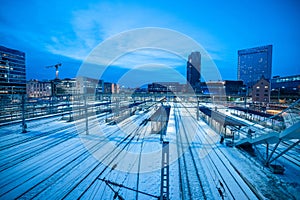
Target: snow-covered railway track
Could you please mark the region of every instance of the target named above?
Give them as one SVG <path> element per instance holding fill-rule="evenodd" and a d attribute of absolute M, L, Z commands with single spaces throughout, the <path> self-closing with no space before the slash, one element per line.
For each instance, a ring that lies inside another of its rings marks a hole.
<path fill-rule="evenodd" d="M 199 160 L 203 168 L 212 187 L 212 191 L 216 198 L 227 199 L 258 199 L 257 194 L 252 190 L 251 186 L 238 170 L 234 167 L 230 161 L 218 146 L 215 139 L 213 139 L 211 133 L 207 131 L 212 131 L 202 127 L 201 123 L 205 124 L 204 122 L 198 123 L 195 117 L 191 117 L 184 123 L 188 125 L 190 130 L 193 130 L 196 134 L 194 140 L 200 142 L 203 146 L 198 153 L 202 157 Z M 191 114 L 193 111 L 185 107 L 186 112 Z"/>
<path fill-rule="evenodd" d="M 210 144 L 210 147 L 206 147 L 202 148 L 206 151 L 206 156 L 201 161 L 206 167 L 209 172 L 221 199 L 258 199 L 259 195 L 252 186 L 238 170 L 230 161 L 223 151 L 217 146 L 209 134 L 208 135 L 201 126 L 197 125 L 196 129 L 198 133 L 195 138 L 200 141 L 204 144 Z"/>
<path fill-rule="evenodd" d="M 287 141 L 282 141 L 281 144 L 282 145 L 286 147 L 289 147 L 292 143 L 293 142 Z M 297 152 L 299 155 L 300 151 L 300 145 L 296 145 L 298 146 L 293 147 L 293 151 Z"/>
<path fill-rule="evenodd" d="M 177 147 L 178 155 L 181 155 L 178 160 L 179 170 L 180 189 L 181 193 L 181 199 L 206 199 L 206 195 L 203 187 L 202 182 L 196 162 L 194 155 L 194 153 L 191 148 L 190 145 L 191 142 L 184 124 L 179 113 L 178 108 L 175 108 L 175 120 L 176 124 L 175 125 L 176 129 L 177 141 Z"/>
<path fill-rule="evenodd" d="M 51 150 L 56 147 L 61 145 L 66 149 L 65 143 L 75 138 L 76 138 L 78 132 L 73 125 L 67 125 L 50 131 L 45 134 L 41 134 L 41 138 L 35 137 L 29 137 L 28 140 L 20 140 L 25 143 L 15 146 L 10 153 L 9 151 L 11 147 L 5 150 L 9 152 L 1 151 L 1 154 L 7 154 L 1 161 L 1 172 L 0 176 L 9 177 L 9 180 L 4 179 L 1 183 L 0 199 L 1 198 L 15 189 L 21 186 L 27 182 L 35 178 L 44 173 L 44 171 L 40 171 L 38 167 L 42 168 L 45 163 L 50 163 L 53 161 L 51 168 L 59 163 L 59 161 L 66 161 L 64 160 L 60 160 L 60 157 L 64 157 L 66 153 L 63 149 L 59 149 L 49 156 L 40 160 L 35 159 L 38 155 Z M 20 168 L 20 171 L 16 171 L 16 168 Z M 27 178 L 25 177 L 29 174 L 31 175 Z M 17 180 L 23 180 L 23 183 Z M 68 145 L 72 147 L 72 143 Z M 38 165 L 41 161 L 42 165 Z M 19 150 L 23 148 L 24 146 L 24 150 Z M 86 154 L 86 151 L 83 147 L 84 151 Z M 15 179 L 16 183 L 13 183 Z M 15 184 L 18 182 L 20 184 Z M 73 154 L 72 156 L 77 154 Z"/>
<path fill-rule="evenodd" d="M 1 166 L 6 167 L 0 174 L 2 178 L 1 184 L 0 199 L 15 198 L 30 198 L 39 197 L 46 193 L 53 188 L 51 186 L 63 179 L 68 179 L 68 181 L 73 174 L 81 175 L 77 173 L 77 170 L 83 173 L 88 172 L 96 163 L 100 165 L 99 161 L 92 160 L 91 153 L 98 151 L 104 146 L 107 141 L 105 138 L 109 137 L 118 132 L 118 130 L 105 135 L 102 141 L 98 136 L 99 141 L 89 142 L 85 145 L 89 148 L 89 152 L 82 146 L 78 140 L 78 132 L 72 124 L 67 124 L 69 125 L 56 128 L 46 133 L 42 133 L 36 136 L 28 136 L 27 140 L 23 138 L 7 145 L 7 151 L 16 147 L 21 147 L 9 152 L 13 155 L 6 154 L 7 158 L 3 155 L 4 160 L 1 161 Z M 96 126 L 98 118 L 89 122 L 90 128 Z M 134 120 L 122 124 L 129 127 Z M 60 198 L 64 195 L 58 192 L 57 197 Z M 61 188 L 61 191 L 68 191 L 67 188 Z M 47 171 L 43 170 L 46 168 L 42 165 L 48 165 Z M 26 144 L 27 149 L 22 150 L 21 146 L 25 147 Z M 49 152 L 49 151 L 54 153 L 49 154 L 44 152 Z M 1 154 L 6 153 L 2 149 Z M 64 148 L 70 149 L 68 151 L 64 150 Z M 43 157 L 46 153 L 48 157 Z M 82 165 L 85 164 L 90 167 Z"/>
<path fill-rule="evenodd" d="M 10 135 L 2 136 L 7 138 L 2 138 L 0 142 L 0 151 L 6 150 L 12 147 L 13 147 L 25 144 L 29 142 L 32 142 L 31 147 L 33 147 L 36 140 L 40 140 L 58 133 L 63 132 L 67 132 L 73 129 L 74 129 L 74 123 L 68 124 L 66 124 L 63 126 L 60 124 L 58 128 L 51 128 L 57 126 L 53 125 L 49 127 L 46 128 L 50 130 L 45 131 L 45 126 L 39 127 L 41 125 L 48 124 L 57 120 L 50 120 L 52 121 L 45 120 L 47 121 L 42 121 L 36 124 L 38 129 L 32 129 L 32 132 L 30 132 L 26 134 L 19 134 L 18 131 L 11 132 Z M 91 116 L 88 118 L 89 122 L 89 128 L 93 128 L 94 127 L 100 122 L 97 121 L 104 117 L 102 114 L 97 114 L 99 115 Z M 76 121 L 76 125 L 80 126 L 84 125 L 85 119 L 81 119 Z M 23 151 L 18 150 L 17 153 L 21 153 Z M 43 133 L 39 133 L 37 132 L 42 132 Z M 81 132 L 76 132 L 79 133 Z"/>
<path fill-rule="evenodd" d="M 290 162 L 294 164 L 299 167 L 300 167 L 300 155 L 299 157 L 300 150 L 299 145 L 297 145 L 290 150 L 281 156 Z M 291 145 L 293 144 L 289 141 L 283 141 L 279 146 L 278 150 L 275 151 L 275 154 L 279 154 L 280 153 Z"/>
<path fill-rule="evenodd" d="M 44 134 L 39 134 L 33 135 L 30 137 L 24 137 L 24 139 L 19 140 L 17 136 L 15 139 L 8 140 L 10 141 L 8 142 L 7 143 L 8 139 L 6 142 L 4 140 L 4 144 L 0 146 L 0 151 L 1 151 L 8 148 L 22 144 L 27 142 L 32 141 L 36 139 L 38 139 L 42 137 L 45 137 L 56 132 L 57 132 L 61 131 L 66 130 L 73 127 L 75 125 L 71 124 L 68 124 L 68 125 L 53 129 L 49 131 L 42 133 Z"/>
<path fill-rule="evenodd" d="M 5 133 L 7 134 L 0 134 L 0 139 L 1 137 L 0 144 L 0 151 L 4 148 L 8 147 L 7 146 L 1 147 L 3 143 L 7 144 L 9 142 L 12 146 L 14 141 L 22 142 L 20 139 L 21 135 L 20 137 L 21 128 L 20 123 L 16 124 L 15 124 L 4 126 L 3 127 L 10 130 Z M 30 132 L 29 135 L 32 130 L 35 132 L 40 131 L 45 131 L 45 124 L 51 124 L 54 122 L 58 122 L 61 118 L 62 116 L 53 115 L 53 116 L 42 119 L 34 119 L 26 122 L 28 128 L 26 129 Z M 88 117 L 88 120 L 93 120 L 103 116 L 106 113 L 100 113 L 102 114 L 93 115 Z M 59 132 L 59 129 L 55 128 L 53 130 L 53 127 L 57 127 L 52 125 L 53 126 L 47 126 L 48 131 L 47 132 L 58 130 Z M 74 118 L 74 119 L 77 123 L 81 123 L 86 119 L 82 118 L 78 119 Z M 29 134 L 28 133 L 24 133 L 23 135 Z M 28 139 L 28 137 L 25 138 Z"/>
<path fill-rule="evenodd" d="M 289 162 L 297 166 L 298 167 L 300 167 L 300 163 L 299 154 L 295 152 L 288 152 L 285 154 L 281 156 Z M 279 154 L 282 152 L 276 150 L 274 154 L 278 155 Z"/>
<path fill-rule="evenodd" d="M 107 168 L 100 172 L 96 178 L 94 183 L 89 185 L 81 195 L 80 198 L 87 199 L 99 199 L 113 199 L 116 194 L 120 200 L 121 198 L 128 199 L 134 199 L 138 200 L 140 197 L 145 198 L 145 194 L 149 195 L 148 198 L 152 199 L 148 193 L 143 193 L 143 188 L 141 191 L 139 186 L 140 181 L 141 157 L 143 150 L 144 136 L 147 131 L 147 127 L 143 128 L 139 127 L 140 128 L 135 129 L 132 136 L 136 136 L 130 141 L 131 142 L 124 144 L 128 146 L 124 149 L 123 155 L 118 154 L 113 160 L 114 166 L 118 166 L 122 165 L 125 159 L 128 152 L 139 152 L 139 156 L 134 160 L 130 160 L 130 164 L 126 170 L 120 173 L 120 171 L 116 171 L 112 168 Z M 120 185 L 120 187 L 114 187 L 114 191 L 108 183 L 109 182 L 115 183 Z M 132 173 L 132 170 L 135 166 L 137 169 L 137 173 Z M 142 145 L 137 145 L 139 143 Z M 103 192 L 96 192 L 101 191 Z"/>
<path fill-rule="evenodd" d="M 76 131 L 73 124 L 68 124 L 37 135 L 34 135 L 29 137 L 25 137 L 21 140 L 16 140 L 0 147 L 1 155 L 5 155 L 2 160 L 2 164 L 0 164 L 0 172 L 1 172 L 11 167 L 21 163 L 31 158 L 36 156 L 41 153 L 50 149 L 68 140 L 77 136 L 80 132 Z M 91 128 L 97 126 L 97 122 L 94 118 L 94 120 L 90 122 Z"/>
<path fill-rule="evenodd" d="M 281 157 L 282 158 L 288 162 L 290 162 L 292 164 L 298 166 L 296 167 L 300 167 L 299 146 L 296 146 L 294 147 L 288 151 L 284 153 Z M 282 141 L 278 146 L 275 151 L 273 155 L 274 155 L 273 158 L 274 156 L 279 154 L 286 149 L 292 145 L 293 144 L 289 141 Z M 265 148 L 266 148 L 266 145 L 264 144 L 261 145 Z"/>
<path fill-rule="evenodd" d="M 98 164 L 95 165 L 92 170 L 91 170 L 82 177 L 80 181 L 79 181 L 75 184 L 74 185 L 64 186 L 64 188 L 69 187 L 64 194 L 63 199 L 67 198 L 70 196 L 76 196 L 80 199 L 81 198 L 88 193 L 89 190 L 95 186 L 97 182 L 101 181 L 101 179 L 106 179 L 104 178 L 108 175 L 104 173 L 106 172 L 107 173 L 111 172 L 111 166 L 115 166 L 125 157 L 121 157 L 125 155 L 127 151 L 124 149 L 128 149 L 131 143 L 138 135 L 139 138 L 138 130 L 139 132 L 140 127 L 126 131 L 132 133 L 128 135 L 115 145 L 115 148 L 109 150 L 103 157 Z M 79 187 L 84 189 L 78 193 L 78 191 L 76 191 Z M 129 123 L 126 128 L 131 128 Z M 86 185 L 88 179 L 90 179 L 89 183 L 87 184 Z M 105 165 L 101 164 L 103 163 L 108 163 Z"/>
<path fill-rule="evenodd" d="M 73 133 L 68 133 L 68 135 L 63 136 L 58 139 L 52 140 L 46 140 L 42 139 L 40 140 L 44 142 L 38 143 L 37 141 L 27 142 L 26 145 L 23 150 L 19 151 L 13 150 L 18 148 L 17 146 L 13 149 L 9 149 L 5 151 L 1 152 L 1 154 L 5 154 L 6 152 L 10 152 L 8 150 L 13 151 L 16 153 L 7 154 L 9 156 L 4 156 L 0 165 L 0 172 L 2 172 L 10 168 L 20 164 L 25 161 L 38 155 L 43 152 L 48 150 L 72 138 L 76 137 L 76 136 L 73 131 Z"/>

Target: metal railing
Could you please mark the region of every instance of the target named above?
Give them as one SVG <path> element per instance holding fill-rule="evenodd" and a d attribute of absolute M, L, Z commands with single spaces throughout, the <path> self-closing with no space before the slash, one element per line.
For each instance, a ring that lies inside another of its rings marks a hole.
<path fill-rule="evenodd" d="M 243 127 L 242 129 L 238 130 L 239 135 L 243 135 L 249 138 L 249 137 L 253 139 L 257 138 L 263 135 L 265 135 L 271 133 L 278 133 L 278 134 L 300 121 L 300 99 L 297 100 L 297 101 L 292 104 L 287 108 L 283 110 L 277 114 L 265 119 L 259 123 L 255 123 L 251 125 Z M 283 120 L 284 121 L 280 121 L 276 120 L 277 117 L 277 120 L 280 116 Z M 269 124 L 270 122 L 271 120 L 271 124 Z"/>

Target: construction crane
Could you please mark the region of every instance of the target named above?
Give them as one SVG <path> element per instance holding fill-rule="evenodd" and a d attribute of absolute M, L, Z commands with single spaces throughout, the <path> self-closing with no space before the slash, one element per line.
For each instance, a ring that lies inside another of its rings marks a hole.
<path fill-rule="evenodd" d="M 48 66 L 46 66 L 46 68 L 50 68 L 54 67 L 56 71 L 55 74 L 56 74 L 56 78 L 54 79 L 59 79 L 58 76 L 58 72 L 59 74 L 58 68 L 62 66 L 62 64 L 61 63 L 57 63 L 59 64 Z"/>

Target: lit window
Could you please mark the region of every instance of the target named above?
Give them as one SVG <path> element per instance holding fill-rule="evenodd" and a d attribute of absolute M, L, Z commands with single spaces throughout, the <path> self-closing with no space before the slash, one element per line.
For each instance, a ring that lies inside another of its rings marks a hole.
<path fill-rule="evenodd" d="M 266 90 L 268 87 L 269 86 L 265 86 Z"/>
<path fill-rule="evenodd" d="M 261 87 L 259 86 L 255 87 L 258 89 Z"/>

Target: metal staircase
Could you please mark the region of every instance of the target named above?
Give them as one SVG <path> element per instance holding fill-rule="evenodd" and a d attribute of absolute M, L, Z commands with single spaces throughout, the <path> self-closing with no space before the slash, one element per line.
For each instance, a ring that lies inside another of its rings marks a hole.
<path fill-rule="evenodd" d="M 238 131 L 239 136 L 240 139 L 235 141 L 235 146 L 248 146 L 262 144 L 266 144 L 266 152 L 265 165 L 269 167 L 271 163 L 291 149 L 300 143 L 300 99 L 291 105 L 286 109 L 270 118 L 265 120 L 266 122 L 271 120 L 273 124 L 266 126 L 262 126 L 263 123 L 257 123 L 244 127 Z M 282 141 L 288 141 L 289 146 L 288 144 L 287 148 L 279 153 L 273 158 L 274 153 L 279 145 Z M 269 145 L 275 145 L 270 152 L 269 151 Z"/>

